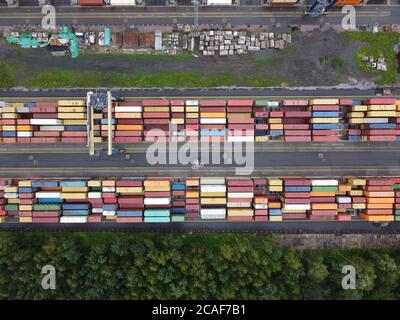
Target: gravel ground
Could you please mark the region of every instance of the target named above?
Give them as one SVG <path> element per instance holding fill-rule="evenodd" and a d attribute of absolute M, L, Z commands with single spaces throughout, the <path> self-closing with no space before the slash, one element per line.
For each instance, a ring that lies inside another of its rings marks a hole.
<path fill-rule="evenodd" d="M 4 41 L 0 41 L 0 58 L 9 61 L 15 65 L 19 82 L 23 84 L 29 75 L 60 68 L 75 71 L 95 71 L 128 73 L 141 72 L 181 71 L 194 72 L 222 73 L 227 72 L 242 76 L 249 76 L 253 75 L 270 79 L 279 79 L 283 85 L 300 86 L 312 86 L 346 84 L 352 84 L 373 80 L 370 76 L 364 74 L 357 69 L 353 58 L 358 48 L 354 45 L 350 45 L 334 30 L 330 29 L 326 31 L 302 32 L 296 30 L 293 34 L 294 43 L 288 48 L 282 51 L 272 50 L 264 50 L 256 53 L 243 56 L 217 57 L 202 57 L 169 58 L 160 59 L 156 57 L 135 58 L 116 56 L 107 57 L 92 55 L 87 55 L 74 59 L 67 57 L 51 57 L 46 49 L 21 49 L 7 45 Z M 340 60 L 340 65 L 324 64 L 319 61 L 324 57 Z"/>

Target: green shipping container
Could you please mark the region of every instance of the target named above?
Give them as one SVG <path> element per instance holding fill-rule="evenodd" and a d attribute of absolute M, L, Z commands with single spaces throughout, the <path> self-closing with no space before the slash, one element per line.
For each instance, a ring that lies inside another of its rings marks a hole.
<path fill-rule="evenodd" d="M 174 222 L 183 222 L 185 221 L 184 216 L 185 215 L 175 215 L 171 216 L 171 221 Z"/>
<path fill-rule="evenodd" d="M 255 102 L 254 106 L 257 107 L 262 107 L 267 106 L 268 102 L 268 100 L 255 100 Z"/>
<path fill-rule="evenodd" d="M 395 210 L 395 214 L 394 212 L 395 215 L 400 215 L 400 210 Z"/>
<path fill-rule="evenodd" d="M 396 215 L 395 217 L 395 221 L 400 222 L 400 215 Z"/>
<path fill-rule="evenodd" d="M 33 210 L 36 211 L 56 211 L 61 210 L 61 205 L 57 204 L 36 204 L 33 206 Z"/>
<path fill-rule="evenodd" d="M 8 204 L 6 205 L 5 206 L 5 211 L 17 211 L 19 209 L 19 205 L 17 204 Z"/>
<path fill-rule="evenodd" d="M 163 223 L 170 222 L 170 218 L 168 217 L 145 217 L 144 220 L 144 222 L 157 223 Z"/>
<path fill-rule="evenodd" d="M 313 186 L 312 189 L 312 191 L 329 192 L 334 192 L 338 190 L 338 187 L 336 186 Z"/>
<path fill-rule="evenodd" d="M 144 211 L 144 216 L 147 217 L 168 217 L 168 220 L 170 215 L 170 210 L 168 209 L 157 209 L 151 210 L 153 209 L 148 209 Z"/>
<path fill-rule="evenodd" d="M 396 190 L 400 190 L 400 184 L 394 184 L 394 189 Z"/>

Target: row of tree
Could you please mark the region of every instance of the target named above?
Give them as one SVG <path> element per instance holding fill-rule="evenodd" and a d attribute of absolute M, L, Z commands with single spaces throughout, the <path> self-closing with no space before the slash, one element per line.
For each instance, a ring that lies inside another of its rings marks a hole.
<path fill-rule="evenodd" d="M 0 299 L 400 299 L 400 249 L 382 250 L 314 250 L 298 251 L 277 245 L 270 236 L 251 234 L 154 235 L 150 234 L 44 233 L 0 233 Z M 42 273 L 42 267 L 51 265 L 55 270 L 55 290 L 44 290 L 42 284 L 47 274 Z M 355 267 L 355 289 L 352 289 L 351 273 L 343 273 L 343 266 Z"/>

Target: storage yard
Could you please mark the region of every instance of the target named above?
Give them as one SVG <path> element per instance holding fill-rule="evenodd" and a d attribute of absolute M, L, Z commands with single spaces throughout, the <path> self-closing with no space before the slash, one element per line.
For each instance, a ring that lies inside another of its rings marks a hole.
<path fill-rule="evenodd" d="M 131 143 L 161 141 L 172 141 L 181 142 L 198 140 L 204 141 L 253 142 L 312 142 L 365 141 L 400 141 L 400 101 L 395 98 L 371 98 L 367 99 L 309 99 L 263 100 L 161 99 L 116 102 L 113 107 L 111 129 L 114 134 L 113 141 L 117 143 Z M 0 141 L 5 144 L 20 143 L 86 143 L 88 139 L 88 113 L 85 100 L 60 100 L 56 101 L 18 102 L 0 102 Z M 107 108 L 94 113 L 94 143 L 107 142 L 108 130 Z"/>
<path fill-rule="evenodd" d="M 267 222 L 276 222 L 286 220 L 328 220 L 349 221 L 357 219 L 373 222 L 385 222 L 400 221 L 400 178 L 358 178 L 322 179 L 294 178 L 153 178 L 143 178 L 88 180 L 0 180 L 0 222 L 43 223 L 78 223 L 112 221 L 120 223 L 152 222 L 159 223 L 203 220 L 244 222 L 248 221 Z"/>

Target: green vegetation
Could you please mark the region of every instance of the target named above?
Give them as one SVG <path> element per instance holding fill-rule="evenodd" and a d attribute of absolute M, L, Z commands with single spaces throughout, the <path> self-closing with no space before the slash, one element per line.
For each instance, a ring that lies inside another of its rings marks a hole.
<path fill-rule="evenodd" d="M 251 234 L 199 234 L 191 235 L 169 234 L 165 235 L 137 233 L 0 233 L 0 299 L 280 299 L 400 299 L 400 250 L 313 250 L 297 251 L 277 245 L 270 236 Z M 45 290 L 41 289 L 42 269 L 45 265 L 55 266 L 57 273 L 57 290 Z M 341 283 L 344 276 L 342 269 L 345 264 L 355 266 L 357 276 L 356 290 L 342 290 Z"/>
<path fill-rule="evenodd" d="M 14 69 L 12 65 L 4 61 L 0 60 L 0 88 L 10 88 L 16 85 L 16 74 Z"/>
<path fill-rule="evenodd" d="M 400 41 L 399 33 L 393 32 L 382 32 L 378 33 L 366 32 L 345 32 L 343 34 L 348 41 L 357 41 L 361 43 L 362 47 L 357 53 L 356 56 L 357 65 L 360 70 L 367 73 L 375 74 L 377 77 L 376 83 L 382 85 L 396 83 L 397 79 L 396 74 L 396 56 L 394 50 L 393 50 L 396 43 Z M 368 68 L 362 60 L 364 56 L 384 57 L 387 64 L 387 72 L 379 71 L 375 69 Z"/>
<path fill-rule="evenodd" d="M 180 61 L 186 59 L 194 58 L 192 53 L 186 51 L 175 55 L 161 54 L 139 53 L 121 52 L 89 52 L 88 51 L 80 53 L 78 59 L 86 60 L 93 57 L 97 58 L 99 57 L 107 59 L 108 58 L 125 58 L 130 60 L 139 61 Z"/>
<path fill-rule="evenodd" d="M 340 56 L 325 56 L 319 58 L 320 64 L 326 66 L 330 66 L 333 68 L 339 68 L 343 66 L 344 66 L 345 62 Z"/>
<path fill-rule="evenodd" d="M 240 77 L 230 73 L 221 73 L 217 74 L 188 72 L 168 72 L 146 73 L 136 73 L 132 74 L 118 73 L 84 72 L 64 71 L 53 70 L 55 71 L 46 72 L 35 75 L 30 78 L 27 83 L 28 87 L 40 88 L 83 87 L 100 87 L 104 86 L 121 87 L 204 87 L 231 86 L 279 86 L 281 81 L 268 79 L 261 77 Z"/>

